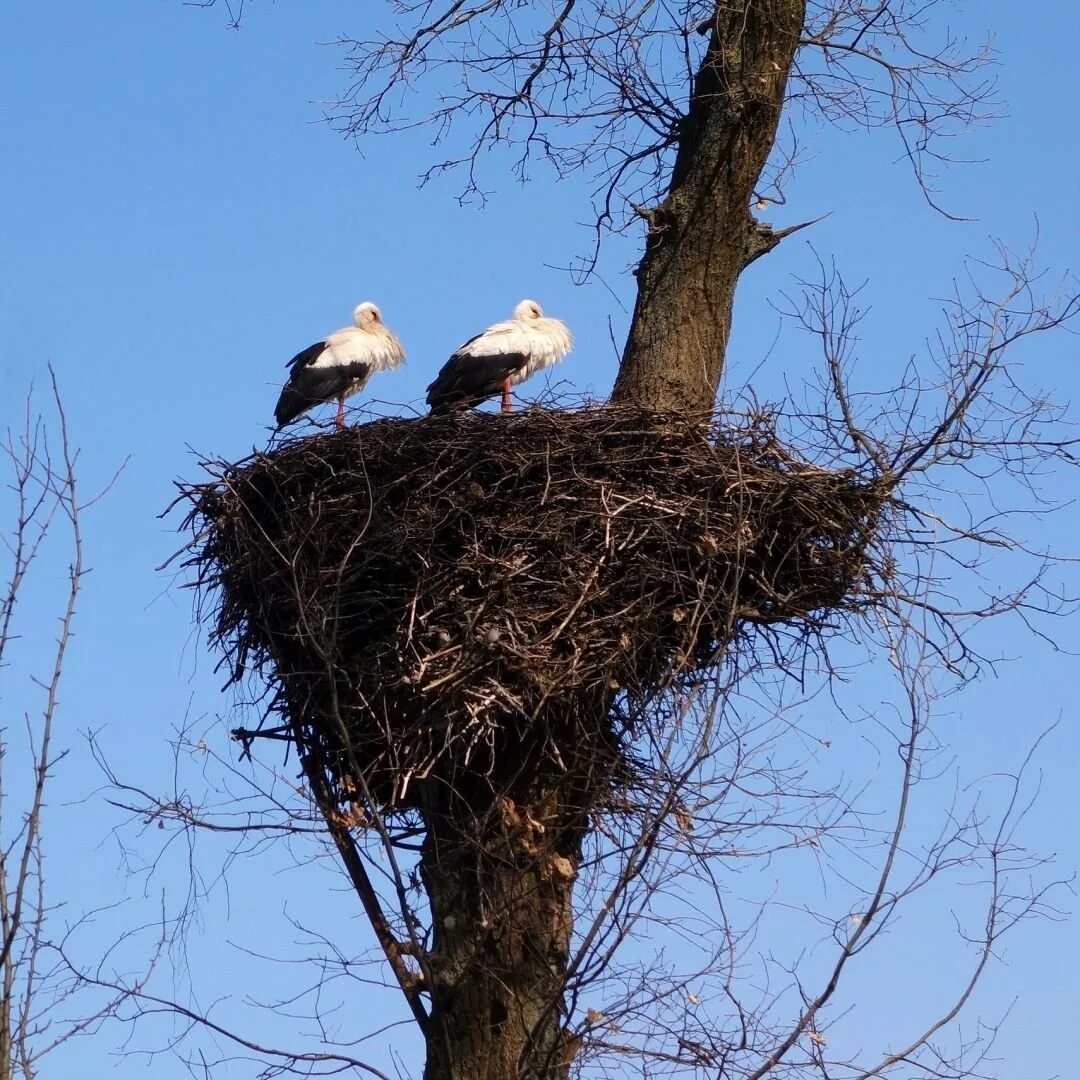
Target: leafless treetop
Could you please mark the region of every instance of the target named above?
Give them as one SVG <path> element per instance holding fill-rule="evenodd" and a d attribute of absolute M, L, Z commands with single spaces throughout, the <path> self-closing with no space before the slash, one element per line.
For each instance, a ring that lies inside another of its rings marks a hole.
<path fill-rule="evenodd" d="M 560 176 L 582 169 L 594 180 L 599 223 L 608 228 L 625 226 L 637 204 L 649 205 L 663 195 L 695 75 L 703 61 L 717 4 L 698 0 L 676 6 L 646 2 L 509 3 L 501 0 L 394 3 L 396 30 L 374 35 L 341 37 L 352 81 L 330 112 L 335 124 L 355 138 L 422 127 L 450 149 L 423 177 L 458 168 L 466 173 L 462 196 L 482 194 L 479 163 L 485 152 L 512 153 L 514 174 L 525 178 L 533 164 L 546 161 Z M 789 87 L 789 101 L 812 120 L 894 129 L 923 189 L 931 194 L 934 164 L 947 159 L 947 140 L 994 111 L 989 45 L 973 45 L 941 28 L 944 0 L 811 0 Z M 777 150 L 759 195 L 776 201 L 798 148 L 796 140 Z"/>

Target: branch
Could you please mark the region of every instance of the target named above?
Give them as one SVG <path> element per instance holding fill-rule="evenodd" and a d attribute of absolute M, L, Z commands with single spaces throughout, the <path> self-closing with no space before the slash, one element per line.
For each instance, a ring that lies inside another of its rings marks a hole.
<path fill-rule="evenodd" d="M 748 235 L 743 264 L 744 269 L 759 258 L 771 252 L 787 237 L 803 229 L 816 224 L 831 216 L 831 212 L 808 221 L 776 231 L 767 223 L 755 221 Z"/>

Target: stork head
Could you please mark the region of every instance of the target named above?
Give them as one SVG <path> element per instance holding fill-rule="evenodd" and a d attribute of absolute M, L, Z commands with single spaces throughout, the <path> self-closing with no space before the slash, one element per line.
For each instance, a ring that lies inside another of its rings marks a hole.
<path fill-rule="evenodd" d="M 373 303 L 369 301 L 365 301 L 358 305 L 354 311 L 354 321 L 356 326 L 361 329 L 368 328 L 381 323 L 381 313 L 378 307 Z"/>
<path fill-rule="evenodd" d="M 514 308 L 514 318 L 521 321 L 534 321 L 540 319 L 543 315 L 541 307 L 534 300 L 524 299 Z"/>

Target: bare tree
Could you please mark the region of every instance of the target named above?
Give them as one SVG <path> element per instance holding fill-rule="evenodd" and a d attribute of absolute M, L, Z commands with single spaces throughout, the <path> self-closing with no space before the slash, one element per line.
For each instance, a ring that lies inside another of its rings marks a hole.
<path fill-rule="evenodd" d="M 4 793 L 0 839 L 0 1077 L 29 1080 L 38 1075 L 43 1060 L 64 1043 L 96 1030 L 119 1009 L 125 994 L 88 987 L 73 975 L 66 953 L 79 950 L 95 913 L 65 922 L 57 915 L 66 898 L 50 895 L 45 870 L 44 816 L 53 773 L 68 751 L 57 749 L 57 726 L 62 676 L 73 635 L 77 603 L 84 575 L 82 513 L 95 499 L 82 496 L 76 477 L 77 454 L 69 440 L 67 422 L 54 376 L 50 371 L 52 418 L 36 414 L 29 396 L 22 428 L 8 433 L 2 448 L 7 473 L 11 527 L 2 536 L 9 569 L 0 603 L 0 674 L 9 687 L 5 699 L 18 702 L 17 674 L 32 665 L 26 680 L 40 701 L 17 722 L 10 716 L 0 744 L 0 784 Z M 18 657 L 20 613 L 27 609 L 37 564 L 62 535 L 69 552 L 67 579 L 51 656 L 46 659 Z"/>
<path fill-rule="evenodd" d="M 996 814 L 949 791 L 938 833 L 912 832 L 912 798 L 933 789 L 935 703 L 989 663 L 978 651 L 979 626 L 1002 617 L 1046 638 L 1050 619 L 1073 610 L 1053 584 L 1055 560 L 1025 543 L 1018 522 L 1040 502 L 1032 478 L 1076 463 L 1057 408 L 1016 381 L 1008 361 L 1019 346 L 1077 316 L 1076 295 L 1043 296 L 1033 257 L 1006 252 L 960 284 L 927 354 L 889 385 L 852 389 L 857 296 L 831 268 L 787 300 L 787 313 L 822 346 L 820 383 L 779 410 L 730 401 L 703 428 L 663 414 L 713 411 L 740 273 L 788 235 L 754 219 L 751 208 L 783 200 L 798 147 L 783 143 L 784 108 L 826 121 L 893 127 L 929 200 L 942 137 L 993 109 L 985 50 L 933 39 L 937 3 L 745 0 L 729 3 L 532 5 L 456 0 L 394 5 L 405 29 L 391 38 L 345 41 L 356 78 L 333 115 L 356 138 L 424 123 L 465 146 L 432 169 L 464 168 L 467 194 L 478 192 L 482 152 L 499 143 L 519 146 L 519 172 L 539 158 L 558 170 L 591 167 L 597 176 L 596 232 L 646 222 L 635 312 L 611 409 L 515 418 L 497 430 L 427 426 L 419 449 L 408 425 L 388 423 L 209 467 L 212 480 L 184 490 L 193 507 L 190 563 L 234 679 L 264 704 L 258 721 L 233 732 L 252 758 L 287 747 L 298 754 L 300 789 L 263 763 L 231 774 L 251 791 L 265 779 L 263 810 L 239 823 L 177 792 L 164 798 L 112 777 L 133 813 L 197 832 L 237 831 L 246 846 L 282 834 L 340 860 L 405 1010 L 424 1040 L 428 1078 L 560 1077 L 579 1067 L 751 1077 L 986 1076 L 993 1024 L 965 1038 L 955 1026 L 1004 935 L 1028 917 L 1051 913 L 1050 885 L 1016 835 L 1027 805 L 1023 766 L 1006 779 Z M 851 970 L 881 954 L 899 914 L 951 881 L 982 890 L 977 916 L 957 929 L 971 948 L 971 967 L 916 1027 L 875 1050 L 842 1035 Z M 882 790 L 817 782 L 793 715 L 813 695 L 844 704 L 843 665 L 875 655 L 897 678 L 892 712 L 863 718 L 895 765 L 888 825 L 874 825 Z M 822 941 L 816 957 L 771 955 L 755 943 L 770 908 L 765 897 L 734 903 L 730 883 L 745 865 L 813 860 L 838 893 L 801 902 Z M 314 1075 L 374 1070 L 351 1050 L 360 1036 L 320 1031 L 320 1046 L 266 1052 L 269 1071 Z M 331 986 L 350 999 L 369 956 L 310 930 L 322 948 L 305 999 L 318 1019 Z M 424 79 L 450 72 L 457 87 L 425 106 Z M 671 961 L 663 943 L 693 937 L 698 963 Z M 192 1022 L 220 1035 L 226 1025 L 175 1002 Z M 451 521 L 456 563 L 430 536 Z M 151 1012 L 166 1000 L 120 985 Z M 257 1056 L 266 1049 L 235 1031 L 229 1037 Z M 980 575 L 996 559 L 993 587 Z M 206 756 L 197 739 L 179 749 Z"/>

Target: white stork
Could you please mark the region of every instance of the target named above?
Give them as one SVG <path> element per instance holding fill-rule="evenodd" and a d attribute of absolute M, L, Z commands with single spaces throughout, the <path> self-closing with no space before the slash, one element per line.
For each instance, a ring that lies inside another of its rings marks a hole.
<path fill-rule="evenodd" d="M 494 324 L 459 347 L 446 363 L 427 390 L 427 403 L 434 413 L 475 406 L 502 391 L 502 412 L 510 412 L 510 388 L 562 359 L 572 348 L 572 336 L 564 323 L 557 319 L 546 318 L 537 302 L 525 299 L 515 307 L 512 319 Z"/>
<path fill-rule="evenodd" d="M 297 354 L 289 363 L 290 375 L 283 388 L 275 409 L 275 419 L 279 428 L 296 419 L 314 405 L 338 399 L 336 422 L 339 428 L 344 426 L 344 399 L 361 390 L 373 373 L 397 368 L 406 358 L 401 342 L 383 323 L 379 308 L 373 303 L 365 301 L 354 308 L 354 326 L 339 330 Z"/>

